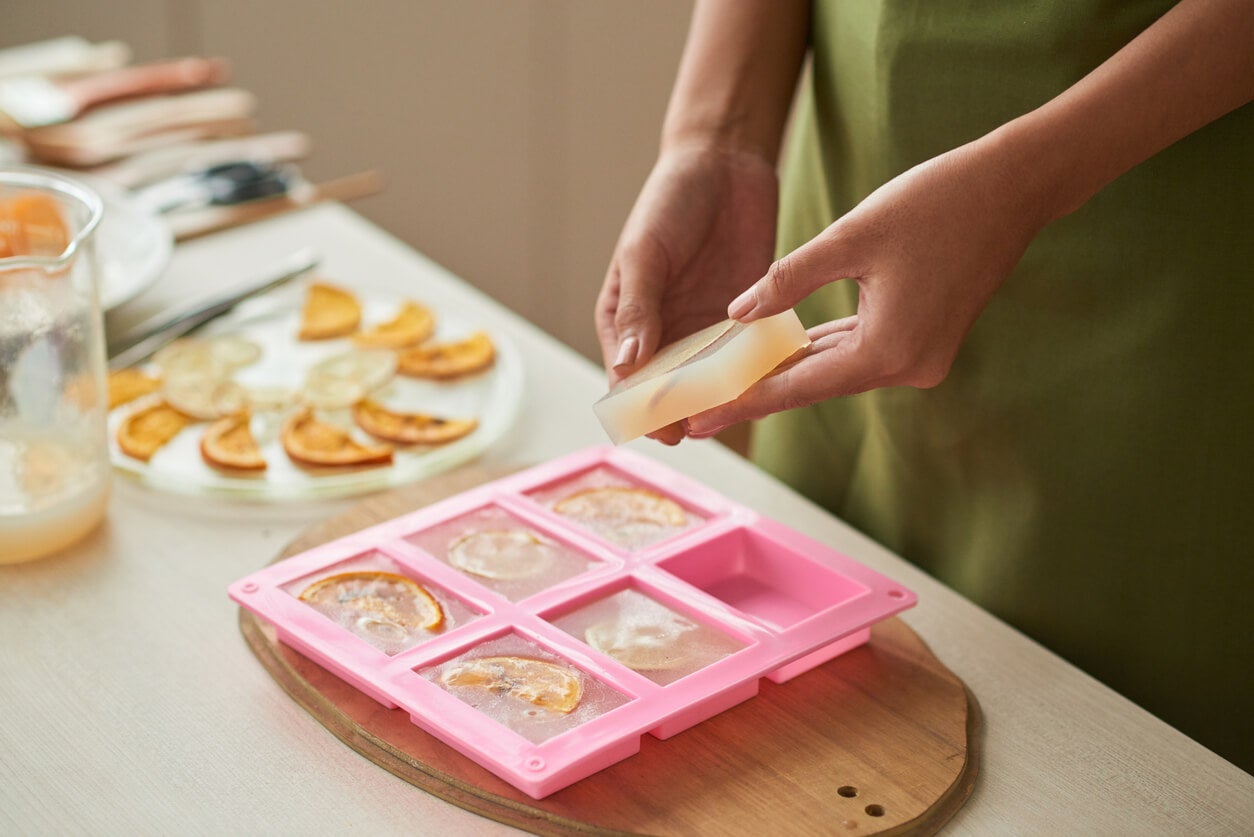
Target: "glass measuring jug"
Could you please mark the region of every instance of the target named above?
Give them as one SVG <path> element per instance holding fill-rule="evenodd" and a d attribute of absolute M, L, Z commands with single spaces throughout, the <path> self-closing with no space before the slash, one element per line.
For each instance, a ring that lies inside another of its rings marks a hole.
<path fill-rule="evenodd" d="M 80 183 L 41 170 L 0 168 L 0 564 L 45 556 L 81 538 L 98 524 L 106 511 L 111 477 L 106 432 L 107 398 L 102 320 L 93 237 L 103 212 L 100 197 Z"/>

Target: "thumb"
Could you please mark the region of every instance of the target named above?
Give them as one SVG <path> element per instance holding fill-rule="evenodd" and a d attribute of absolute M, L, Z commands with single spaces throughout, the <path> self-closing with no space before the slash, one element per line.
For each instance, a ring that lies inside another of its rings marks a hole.
<path fill-rule="evenodd" d="M 612 318 L 617 344 L 612 361 L 613 370 L 620 374 L 637 366 L 646 360 L 656 351 L 661 337 L 662 327 L 660 305 L 668 268 L 666 256 L 649 248 L 637 246 L 623 249 L 618 262 L 619 278 L 618 295 Z"/>
<path fill-rule="evenodd" d="M 831 282 L 855 274 L 845 265 L 844 241 L 830 229 L 773 263 L 765 275 L 730 303 L 727 312 L 729 318 L 744 322 L 749 322 L 776 314 L 793 307 L 816 289 Z"/>

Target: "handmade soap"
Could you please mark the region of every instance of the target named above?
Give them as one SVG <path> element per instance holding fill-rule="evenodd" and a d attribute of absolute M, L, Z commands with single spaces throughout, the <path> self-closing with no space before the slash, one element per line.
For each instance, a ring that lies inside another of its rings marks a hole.
<path fill-rule="evenodd" d="M 594 412 L 614 444 L 621 444 L 680 420 L 734 399 L 785 360 L 810 342 L 805 329 L 793 310 L 745 324 L 732 320 L 720 322 L 663 348 L 641 368 L 619 382 L 594 405 Z"/>

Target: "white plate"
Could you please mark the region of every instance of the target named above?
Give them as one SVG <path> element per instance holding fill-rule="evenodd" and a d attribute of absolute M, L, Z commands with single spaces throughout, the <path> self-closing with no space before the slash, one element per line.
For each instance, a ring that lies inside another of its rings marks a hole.
<path fill-rule="evenodd" d="M 116 428 L 129 412 L 151 402 L 144 398 L 113 410 L 109 418 L 111 457 L 116 468 L 162 490 L 194 494 L 213 494 L 273 500 L 291 500 L 350 495 L 416 481 L 458 466 L 480 454 L 512 425 L 521 402 L 524 368 L 515 348 L 502 334 L 490 334 L 498 352 L 493 366 L 481 373 L 445 382 L 415 379 L 398 375 L 373 397 L 391 409 L 423 412 L 451 419 L 476 418 L 480 424 L 470 435 L 445 445 L 421 449 L 396 446 L 392 465 L 347 470 L 302 468 L 290 461 L 277 436 L 284 415 L 254 415 L 252 428 L 268 465 L 266 471 L 257 475 L 231 475 L 208 466 L 200 455 L 199 442 L 209 423 L 191 424 L 145 463 L 123 454 L 116 444 Z M 292 285 L 240 305 L 236 311 L 204 330 L 205 334 L 237 334 L 255 341 L 263 348 L 259 362 L 239 370 L 234 379 L 246 385 L 300 387 L 308 368 L 322 359 L 350 350 L 353 344 L 348 338 L 301 343 L 296 337 L 306 287 Z M 363 327 L 390 319 L 400 307 L 401 297 L 357 292 L 363 306 Z M 436 310 L 436 341 L 458 340 L 479 328 L 450 312 Z M 360 442 L 379 443 L 352 425 L 348 410 L 319 412 L 319 416 L 347 427 Z"/>
<path fill-rule="evenodd" d="M 104 205 L 104 214 L 96 235 L 96 249 L 99 268 L 102 309 L 108 311 L 135 297 L 158 280 L 169 263 L 173 248 L 173 238 L 170 228 L 160 216 L 142 208 L 125 189 L 101 179 L 74 175 L 100 195 Z"/>

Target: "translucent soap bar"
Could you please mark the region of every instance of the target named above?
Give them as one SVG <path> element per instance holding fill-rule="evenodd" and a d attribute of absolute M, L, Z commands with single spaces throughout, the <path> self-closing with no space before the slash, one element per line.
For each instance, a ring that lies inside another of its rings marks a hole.
<path fill-rule="evenodd" d="M 641 368 L 619 382 L 594 405 L 594 412 L 612 441 L 621 444 L 675 422 L 734 399 L 810 341 L 795 311 L 788 311 L 746 324 L 727 319 L 663 348 Z"/>

